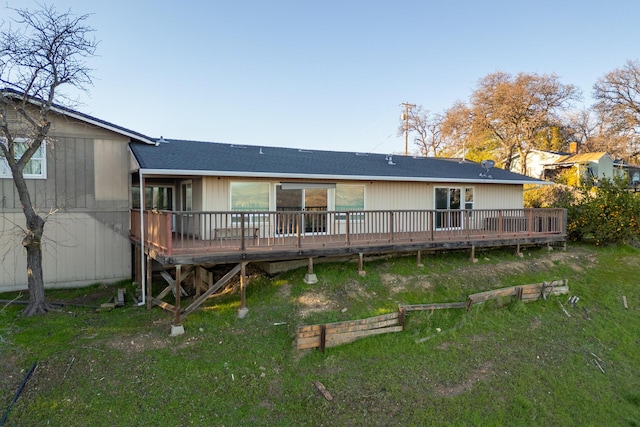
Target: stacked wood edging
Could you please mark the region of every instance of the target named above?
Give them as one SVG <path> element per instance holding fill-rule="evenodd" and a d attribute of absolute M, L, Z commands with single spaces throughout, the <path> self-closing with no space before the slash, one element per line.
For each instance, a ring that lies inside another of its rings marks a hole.
<path fill-rule="evenodd" d="M 297 350 L 313 348 L 319 348 L 322 352 L 326 348 L 352 342 L 360 338 L 368 336 L 400 331 L 404 329 L 405 313 L 413 311 L 418 311 L 457 308 L 464 308 L 469 310 L 473 304 L 481 303 L 492 299 L 506 297 L 514 297 L 523 302 L 529 302 L 547 298 L 552 295 L 562 295 L 569 294 L 568 281 L 566 279 L 499 289 L 469 295 L 467 302 L 435 303 L 411 305 L 400 305 L 397 312 L 387 314 L 364 319 L 315 325 L 304 325 L 297 328 Z"/>
<path fill-rule="evenodd" d="M 350 342 L 363 337 L 385 333 L 402 331 L 404 327 L 404 319 L 402 311 L 382 315 L 358 320 L 316 325 L 299 326 L 297 330 L 297 349 L 318 348 L 323 351 L 327 347 L 331 347 Z"/>
<path fill-rule="evenodd" d="M 569 290 L 568 285 L 568 279 L 518 286 L 483 292 L 469 295 L 467 303 L 469 308 L 474 304 L 497 298 L 506 297 L 515 297 L 520 301 L 526 302 L 535 301 L 541 299 L 545 299 L 551 295 L 559 295 L 568 294 Z"/>

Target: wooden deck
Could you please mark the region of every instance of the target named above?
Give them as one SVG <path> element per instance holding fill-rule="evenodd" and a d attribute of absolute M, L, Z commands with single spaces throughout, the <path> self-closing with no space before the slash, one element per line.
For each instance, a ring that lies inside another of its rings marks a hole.
<path fill-rule="evenodd" d="M 144 229 L 145 248 L 152 258 L 164 265 L 228 263 L 285 260 L 324 256 L 461 248 L 551 244 L 566 241 L 566 211 L 562 209 L 511 209 L 507 210 L 462 210 L 440 211 L 422 210 L 323 212 L 291 211 L 279 212 L 189 212 L 145 211 L 141 224 L 140 212 L 136 210 L 131 211 L 131 240 L 139 244 L 142 240 L 141 225 Z"/>
<path fill-rule="evenodd" d="M 313 257 L 355 254 L 359 256 L 358 272 L 364 275 L 363 254 L 417 251 L 419 263 L 421 250 L 435 250 L 471 248 L 471 258 L 476 248 L 489 247 L 549 244 L 566 241 L 566 211 L 562 209 L 514 209 L 516 210 L 370 211 L 333 212 L 329 211 L 226 212 L 181 212 L 159 211 L 131 211 L 131 240 L 140 247 L 144 244 L 143 257 L 136 257 L 136 280 L 145 291 L 147 307 L 159 306 L 173 313 L 175 331 L 183 331 L 180 325 L 184 318 L 198 308 L 209 296 L 221 289 L 236 275 L 240 276 L 240 306 L 238 316 L 246 316 L 246 265 L 251 262 L 288 260 L 308 258 L 309 266 L 305 281 L 314 284 Z M 164 268 L 175 267 L 175 276 L 160 271 L 168 286 L 154 296 L 152 292 L 153 259 Z M 188 295 L 180 283 L 191 276 L 196 298 L 186 307 L 181 307 L 181 295 Z M 207 267 L 216 264 L 237 264 L 215 283 L 211 272 Z M 163 299 L 172 293 L 175 299 L 169 303 Z"/>

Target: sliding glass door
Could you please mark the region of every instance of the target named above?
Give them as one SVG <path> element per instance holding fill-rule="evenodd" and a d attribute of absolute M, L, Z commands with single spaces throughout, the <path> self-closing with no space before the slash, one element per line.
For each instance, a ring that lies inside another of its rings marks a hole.
<path fill-rule="evenodd" d="M 325 213 L 320 214 L 316 212 L 327 212 L 328 207 L 327 188 L 285 188 L 281 185 L 276 185 L 276 210 L 285 213 L 279 215 L 278 232 L 281 234 L 296 234 L 299 228 L 304 233 L 326 232 L 326 227 L 327 221 Z M 301 211 L 305 212 L 300 217 L 293 213 Z M 290 215 L 285 212 L 292 212 Z"/>
<path fill-rule="evenodd" d="M 462 207 L 461 198 L 461 188 L 435 188 L 436 229 L 444 229 L 457 228 L 461 227 L 461 211 Z"/>

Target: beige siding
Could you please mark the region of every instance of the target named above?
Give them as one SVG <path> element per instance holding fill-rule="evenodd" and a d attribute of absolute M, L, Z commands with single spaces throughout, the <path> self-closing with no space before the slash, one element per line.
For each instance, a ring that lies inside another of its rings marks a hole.
<path fill-rule="evenodd" d="M 207 177 L 203 179 L 202 193 L 204 210 L 217 211 L 225 211 L 230 209 L 230 196 L 229 194 L 230 180 L 226 178 Z"/>
<path fill-rule="evenodd" d="M 474 209 L 516 209 L 523 208 L 523 185 L 478 185 L 474 187 Z"/>
<path fill-rule="evenodd" d="M 54 117 L 50 137 L 51 141 L 47 145 L 47 179 L 28 179 L 27 183 L 33 204 L 42 214 L 55 211 L 45 226 L 44 259 L 43 267 L 46 286 L 76 286 L 98 282 L 107 282 L 130 277 L 130 262 L 131 246 L 128 239 L 129 221 L 129 173 L 130 157 L 127 146 L 129 139 L 110 131 L 81 122 L 60 117 Z M 19 235 L 14 233 L 15 224 L 22 226 L 25 221 L 12 179 L 0 179 L 0 248 L 4 248 L 0 276 L 0 290 L 23 289 L 26 285 L 26 261 Z"/>
<path fill-rule="evenodd" d="M 131 273 L 131 245 L 127 236 L 128 222 L 128 211 L 118 213 L 114 212 L 107 214 L 103 212 L 69 213 L 58 213 L 50 217 L 45 227 L 45 238 L 43 248 L 43 266 L 45 287 L 74 287 L 99 282 L 111 282 L 129 278 Z M 5 291 L 26 289 L 26 259 L 23 247 L 20 244 L 20 233 L 12 223 L 22 224 L 24 219 L 21 213 L 5 213 L 0 219 L 0 245 L 6 252 L 0 271 L 0 291 Z"/>
<path fill-rule="evenodd" d="M 523 207 L 523 190 L 522 185 L 437 183 L 358 181 L 336 181 L 337 184 L 365 185 L 365 209 L 370 210 L 381 210 L 392 209 L 397 210 L 434 209 L 435 203 L 435 187 L 474 188 L 474 209 L 514 209 Z M 203 181 L 201 192 L 198 197 L 202 199 L 202 210 L 209 211 L 224 211 L 229 210 L 230 202 L 229 188 L 232 181 L 248 181 L 252 179 L 205 177 Z M 274 188 L 281 180 L 263 180 L 257 179 L 254 181 L 270 182 L 271 186 L 270 195 L 270 210 L 274 210 Z M 334 194 L 330 189 L 329 194 L 329 208 L 334 206 L 333 198 Z M 194 185 L 194 201 L 196 196 Z M 295 180 L 285 180 L 290 182 Z"/>
<path fill-rule="evenodd" d="M 433 186 L 429 183 L 401 182 L 379 182 L 375 181 L 365 185 L 365 206 L 367 210 L 374 210 L 393 209 L 397 210 L 408 209 L 433 209 Z"/>
<path fill-rule="evenodd" d="M 94 141 L 94 158 L 93 163 L 95 166 L 95 196 L 96 200 L 121 200 L 128 199 L 128 161 L 128 146 L 120 141 L 98 139 Z"/>

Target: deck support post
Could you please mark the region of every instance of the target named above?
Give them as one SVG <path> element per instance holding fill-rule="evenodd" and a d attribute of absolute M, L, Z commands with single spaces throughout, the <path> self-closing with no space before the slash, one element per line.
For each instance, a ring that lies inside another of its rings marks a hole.
<path fill-rule="evenodd" d="M 142 285 L 143 287 L 142 280 L 142 257 L 140 256 L 140 252 L 137 245 L 131 245 L 132 249 L 133 257 L 133 280 L 136 284 L 137 290 L 142 294 Z"/>
<path fill-rule="evenodd" d="M 553 248 L 550 241 L 549 243 L 548 241 L 547 246 L 547 250 L 548 252 L 552 252 L 553 250 Z"/>
<path fill-rule="evenodd" d="M 359 275 L 363 277 L 366 276 L 366 272 L 364 269 L 364 261 L 363 259 L 364 257 L 363 253 L 359 253 L 358 256 L 359 256 L 358 265 L 358 271 Z"/>
<path fill-rule="evenodd" d="M 196 266 L 194 276 L 195 292 L 195 296 L 197 299 L 200 295 L 201 287 L 203 279 L 202 277 L 203 273 L 202 274 L 202 269 L 200 266 Z"/>
<path fill-rule="evenodd" d="M 146 275 L 146 295 L 147 309 L 151 309 L 153 305 L 152 298 L 152 259 L 150 255 L 146 254 L 146 267 L 144 273 L 142 273 Z"/>
<path fill-rule="evenodd" d="M 176 336 L 181 335 L 185 333 L 184 328 L 181 324 L 181 265 L 176 265 L 176 277 L 174 285 L 175 287 L 175 296 L 174 321 L 171 327 L 171 336 Z"/>
<path fill-rule="evenodd" d="M 520 249 L 520 245 L 519 242 L 516 246 L 516 250 L 515 255 L 522 258 L 523 256 L 523 254 Z"/>
<path fill-rule="evenodd" d="M 472 245 L 471 248 L 471 252 L 470 256 L 469 261 L 473 263 L 477 263 L 478 261 L 478 260 L 475 256 L 475 245 Z"/>
<path fill-rule="evenodd" d="M 316 274 L 314 274 L 313 269 L 313 258 L 309 256 L 308 261 L 308 271 L 304 278 L 304 282 L 307 284 L 315 284 L 318 282 Z"/>
<path fill-rule="evenodd" d="M 421 250 L 418 250 L 417 253 L 417 267 L 421 268 L 425 266 L 424 265 L 421 261 Z"/>
<path fill-rule="evenodd" d="M 242 319 L 246 317 L 249 311 L 246 305 L 246 268 L 247 262 L 242 262 L 240 270 L 240 293 L 241 301 L 240 306 L 238 310 L 238 318 Z"/>

